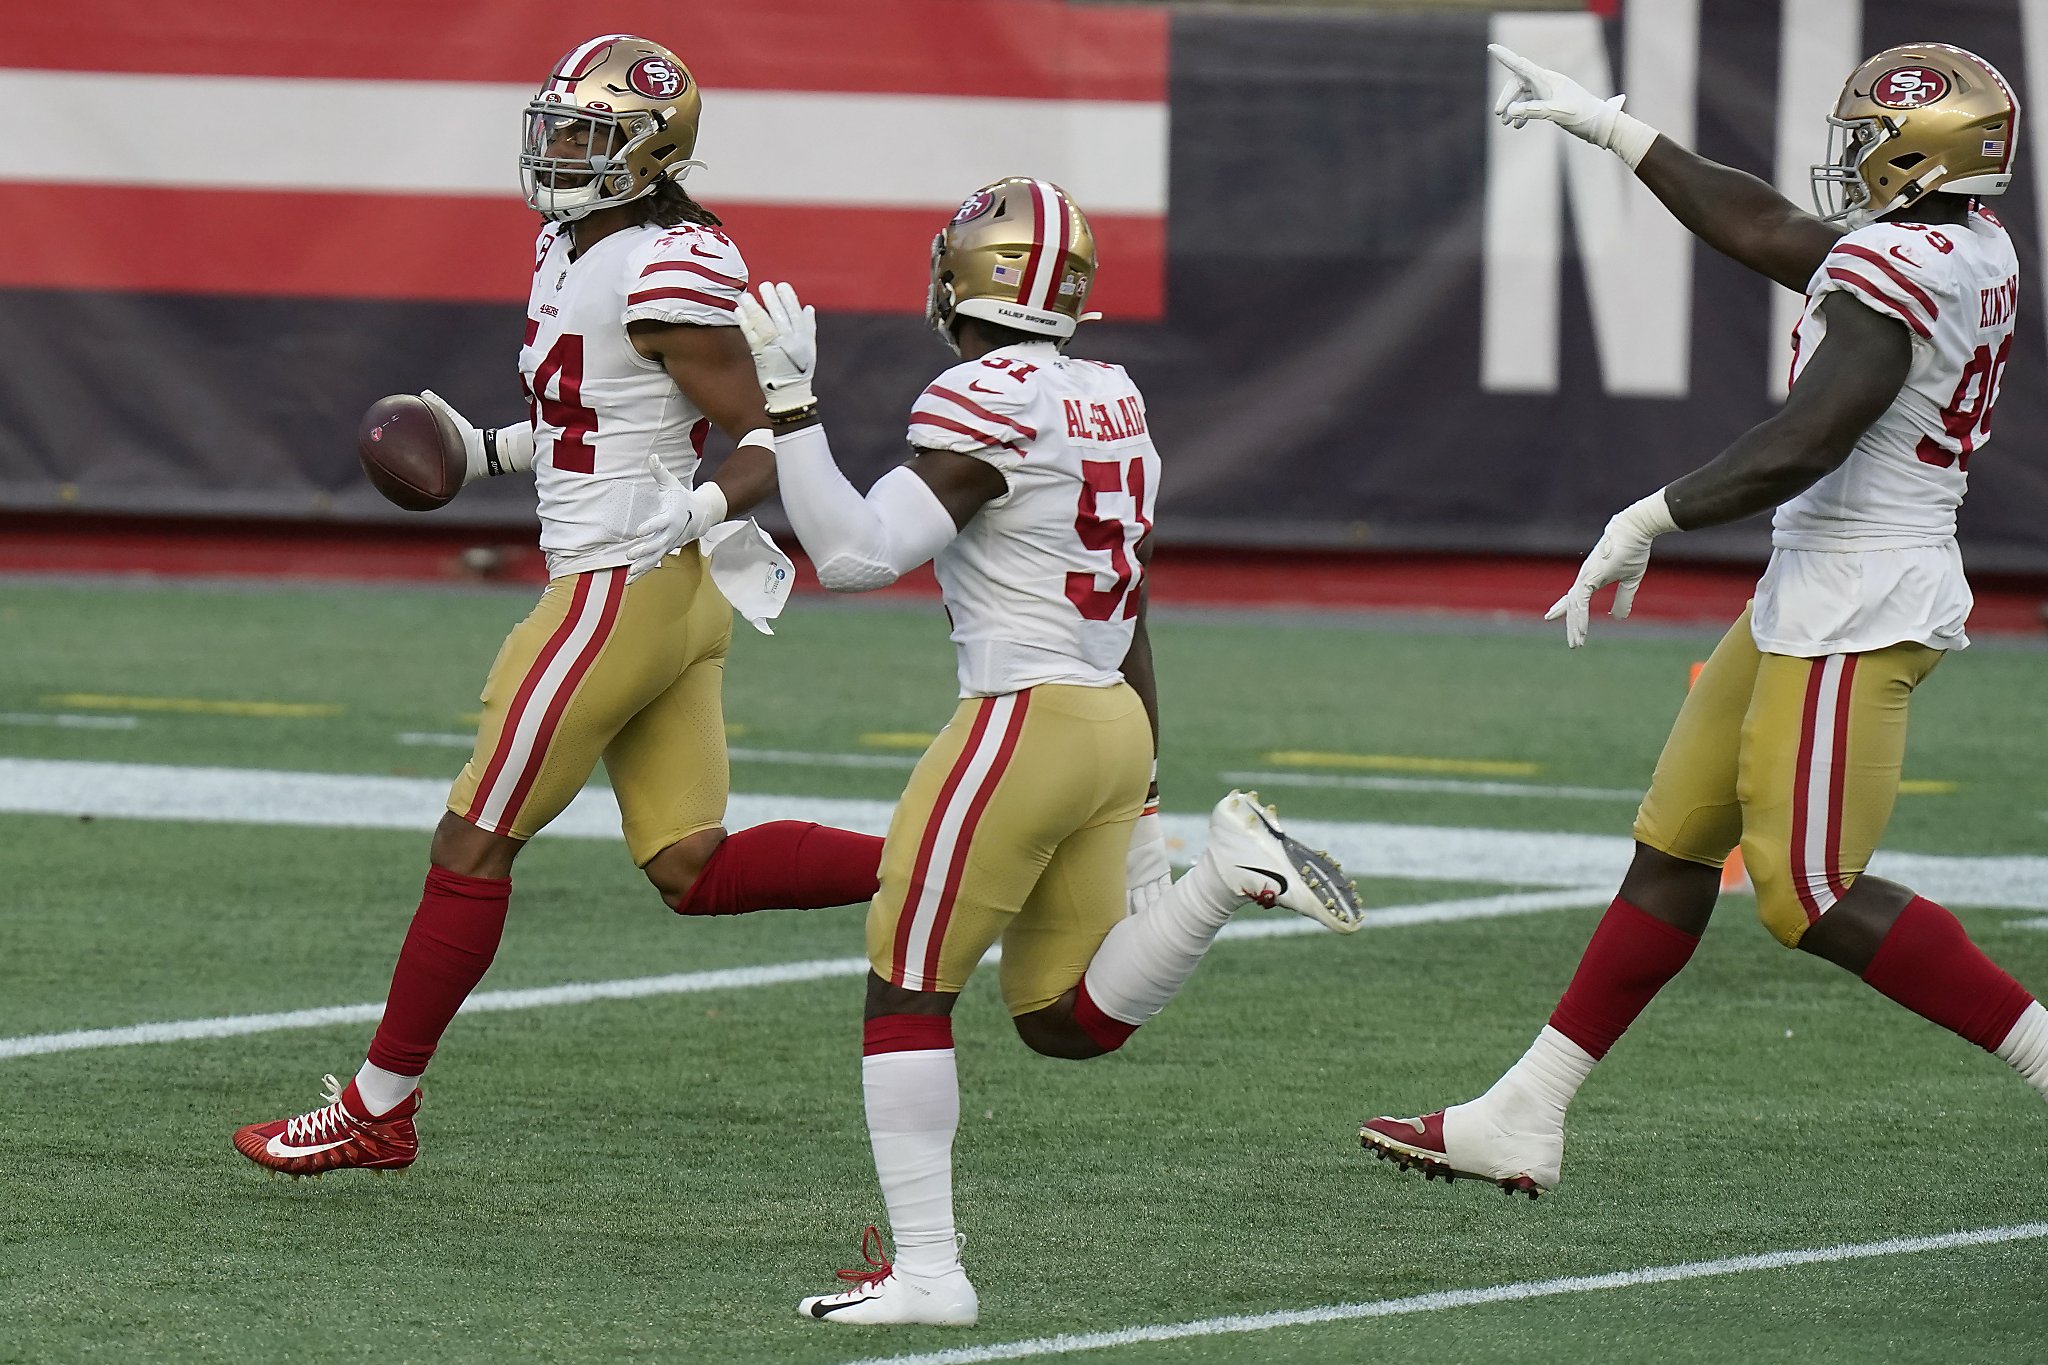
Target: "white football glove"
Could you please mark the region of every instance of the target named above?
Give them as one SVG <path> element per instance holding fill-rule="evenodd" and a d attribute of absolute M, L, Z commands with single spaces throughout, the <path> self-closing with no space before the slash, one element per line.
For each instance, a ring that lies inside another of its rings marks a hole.
<path fill-rule="evenodd" d="M 531 424 L 523 423 L 515 427 L 499 428 L 487 435 L 432 390 L 422 390 L 418 396 L 452 423 L 462 435 L 466 459 L 465 486 L 480 479 L 510 472 L 529 471 L 532 467 L 534 442 Z M 494 446 L 498 459 L 494 469 L 490 456 Z"/>
<path fill-rule="evenodd" d="M 1616 620 L 1629 617 L 1634 597 L 1647 569 L 1654 537 L 1678 529 L 1671 516 L 1663 489 L 1614 515 L 1599 541 L 1581 565 L 1573 587 L 1552 606 L 1543 618 L 1548 621 L 1564 617 L 1568 647 L 1581 648 L 1587 640 L 1591 600 L 1595 592 L 1610 584 L 1618 584 L 1610 613 Z"/>
<path fill-rule="evenodd" d="M 801 303 L 790 284 L 762 283 L 759 287 L 759 301 L 742 291 L 737 308 L 740 326 L 751 348 L 769 415 L 779 415 L 807 408 L 815 402 L 812 385 L 816 362 L 816 326 L 815 309 Z"/>
<path fill-rule="evenodd" d="M 1566 75 L 1537 65 L 1502 45 L 1490 43 L 1488 51 L 1516 77 L 1501 91 L 1493 110 L 1504 125 L 1522 129 L 1531 119 L 1553 122 L 1579 138 L 1620 156 L 1632 168 L 1638 165 L 1658 136 L 1657 131 L 1624 112 L 1625 94 L 1602 101 Z"/>
<path fill-rule="evenodd" d="M 694 489 L 684 484 L 653 454 L 646 463 L 657 489 L 657 507 L 628 540 L 626 547 L 629 553 L 629 581 L 659 564 L 670 552 L 701 537 L 707 530 L 727 518 L 727 499 L 722 489 L 713 482 Z"/>
<path fill-rule="evenodd" d="M 1171 869 L 1162 824 L 1155 805 L 1149 804 L 1134 825 L 1127 857 L 1127 913 L 1134 914 L 1149 909 L 1163 897 L 1172 884 Z"/>

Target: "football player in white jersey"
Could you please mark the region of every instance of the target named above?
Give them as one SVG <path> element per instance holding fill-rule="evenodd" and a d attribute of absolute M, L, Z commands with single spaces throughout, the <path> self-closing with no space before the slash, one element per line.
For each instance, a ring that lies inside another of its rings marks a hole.
<path fill-rule="evenodd" d="M 602 758 L 621 809 L 627 849 L 672 910 L 688 915 L 862 903 L 876 891 L 880 839 L 797 821 L 772 822 L 728 836 L 722 826 L 729 779 L 720 694 L 733 610 L 713 578 L 722 557 L 759 568 L 775 552 L 754 527 L 722 522 L 774 491 L 774 449 L 749 348 L 735 322 L 748 272 L 735 244 L 679 184 L 695 145 L 702 96 L 687 69 L 670 50 L 632 35 L 603 34 L 566 54 L 527 109 L 520 167 L 527 202 L 544 216 L 519 365 L 532 420 L 483 432 L 428 394 L 466 435 L 472 478 L 532 469 L 551 581 L 532 615 L 510 634 L 487 680 L 478 739 L 434 837 L 424 894 L 401 951 L 384 1013 L 361 1069 L 316 1111 L 237 1130 L 235 1147 L 256 1163 L 294 1176 L 347 1167 L 401 1169 L 417 1157 L 418 1081 L 448 1023 L 491 964 L 508 914 L 511 868 L 523 844 L 565 808 Z M 711 424 L 738 443 L 711 481 L 691 487 Z M 734 604 L 763 616 L 780 604 L 741 598 Z M 719 546 L 710 560 L 693 543 L 709 530 Z"/>
<path fill-rule="evenodd" d="M 1774 550 L 1753 602 L 1712 654 L 1683 706 L 1636 819 L 1636 857 L 1555 1012 L 1526 1055 L 1480 1099 L 1416 1118 L 1372 1119 L 1360 1136 L 1377 1154 L 1431 1174 L 1473 1176 L 1534 1197 L 1559 1179 L 1566 1107 L 1587 1073 L 1691 954 L 1717 900 L 1722 862 L 1740 845 L 1764 923 L 1778 940 L 1848 969 L 1884 995 L 2005 1059 L 2048 1098 L 2048 1013 L 1974 945 L 1951 913 L 1905 887 L 1864 873 L 1897 796 L 1910 694 L 1949 650 L 1962 648 L 1970 598 L 1953 532 L 1970 459 L 1985 443 L 2012 340 L 2018 281 L 2013 243 L 1980 201 L 2010 184 L 2021 111 L 2006 80 L 1984 59 L 1945 44 L 1916 44 L 1878 52 L 1849 76 L 1830 120 L 1836 140 L 1829 162 L 1813 169 L 1819 217 L 1802 212 L 1761 180 L 1702 159 L 1566 78 L 1495 46 L 1513 78 L 1495 108 L 1505 123 L 1547 121 L 1618 155 L 1701 240 L 1805 297 L 1789 401 L 1713 461 L 1617 514 L 1549 618 L 1564 618 L 1569 645 L 1584 644 L 1593 594 L 1615 584 L 1614 616 L 1626 616 L 1657 535 L 1733 521 L 1775 507 Z"/>
<path fill-rule="evenodd" d="M 1357 894 L 1334 863 L 1284 835 L 1252 798 L 1232 792 L 1212 812 L 1209 844 L 1186 877 L 1172 882 L 1156 814 L 1156 713 L 1143 581 L 1160 472 L 1142 397 L 1122 367 L 1066 356 L 1097 267 L 1088 222 L 1055 184 L 1013 177 L 976 191 L 935 238 L 928 319 L 961 361 L 924 389 L 909 418 L 910 460 L 860 495 L 835 465 L 811 392 L 816 325 L 786 284 L 739 303 L 767 395 L 784 507 L 827 588 L 872 590 L 933 559 L 957 650 L 960 706 L 914 771 L 891 823 L 869 921 L 863 1083 L 871 1141 L 897 1251 L 892 1265 L 873 1228 L 845 1291 L 804 1299 L 799 1312 L 831 1323 L 964 1325 L 977 1320 L 978 1294 L 962 1269 L 952 1211 L 951 1154 L 959 1107 L 950 1014 L 970 973 L 999 939 L 1001 988 L 1021 1040 L 1041 1054 L 1081 1060 L 1114 1051 L 1183 986 L 1224 924 L 1246 903 L 1285 906 L 1343 933 L 1359 926 Z"/>

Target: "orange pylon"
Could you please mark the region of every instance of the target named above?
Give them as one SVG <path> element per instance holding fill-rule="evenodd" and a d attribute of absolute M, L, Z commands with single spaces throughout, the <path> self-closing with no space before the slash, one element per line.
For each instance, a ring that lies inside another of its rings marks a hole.
<path fill-rule="evenodd" d="M 1721 870 L 1720 887 L 1722 891 L 1748 892 L 1753 889 L 1744 864 L 1741 848 L 1739 844 L 1729 854 Z M 1688 690 L 1696 684 L 1705 666 L 1705 661 L 1696 661 L 1689 666 Z"/>

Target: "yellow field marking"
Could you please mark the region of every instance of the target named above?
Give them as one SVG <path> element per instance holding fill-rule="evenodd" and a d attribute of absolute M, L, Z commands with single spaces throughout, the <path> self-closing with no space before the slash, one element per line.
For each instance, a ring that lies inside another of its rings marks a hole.
<path fill-rule="evenodd" d="M 1492 776 L 1532 776 L 1541 772 L 1541 765 L 1532 762 L 1373 754 L 1354 754 L 1312 751 L 1277 751 L 1264 754 L 1264 761 L 1285 766 L 1487 775 Z"/>
<path fill-rule="evenodd" d="M 271 718 L 313 718 L 338 716 L 346 709 L 339 704 L 217 700 L 68 693 L 41 697 L 42 704 L 86 709 L 165 712 Z"/>
<path fill-rule="evenodd" d="M 1946 795 L 1955 793 L 1959 788 L 1959 782 L 1943 780 L 1902 780 L 1898 787 L 1902 795 Z"/>
<path fill-rule="evenodd" d="M 728 723 L 725 727 L 725 734 L 729 739 L 744 737 L 750 733 L 750 727 L 744 724 Z"/>
<path fill-rule="evenodd" d="M 903 749 L 923 749 L 932 743 L 937 735 L 924 732 L 872 732 L 863 734 L 858 738 L 861 744 L 871 747 Z"/>

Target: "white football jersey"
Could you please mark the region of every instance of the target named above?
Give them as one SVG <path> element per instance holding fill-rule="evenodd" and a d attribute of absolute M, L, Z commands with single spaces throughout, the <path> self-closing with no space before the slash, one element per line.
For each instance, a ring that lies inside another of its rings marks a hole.
<path fill-rule="evenodd" d="M 1759 586 L 1754 617 L 1757 644 L 1766 651 L 1806 656 L 1865 651 L 1909 640 L 1939 648 L 1962 647 L 1971 598 L 1955 542 L 1956 512 L 1965 494 L 1969 460 L 1989 439 L 1993 409 L 2011 348 L 2019 286 L 2017 257 L 2007 233 L 1992 215 L 1979 211 L 1964 225 L 1871 224 L 1841 238 L 1808 284 L 1806 309 L 1794 334 L 1794 382 L 1826 334 L 1820 304 L 1838 290 L 1906 326 L 1912 339 L 1908 379 L 1890 408 L 1868 429 L 1844 464 L 1777 509 L 1772 562 Z"/>
<path fill-rule="evenodd" d="M 553 577 L 628 563 L 623 546 L 654 511 L 657 489 L 646 462 L 653 453 L 683 482 L 692 484 L 709 424 L 664 370 L 634 349 L 626 329 L 635 320 L 720 326 L 737 326 L 736 304 L 747 283 L 746 267 L 737 249 L 721 230 L 693 225 L 633 227 L 608 235 L 572 261 L 569 230 L 552 224 L 542 230 L 519 364 L 532 413 L 542 547 Z"/>
<path fill-rule="evenodd" d="M 1143 571 L 1135 550 L 1152 526 L 1161 463 L 1148 434 L 1144 400 L 1121 366 L 1064 356 L 1049 342 L 1005 346 L 978 360 L 955 365 L 926 388 L 914 404 L 907 435 L 915 449 L 967 453 L 999 470 L 1008 492 L 985 504 L 934 561 L 957 649 L 961 696 L 1001 695 L 1044 683 L 1113 686 L 1134 637 Z"/>

